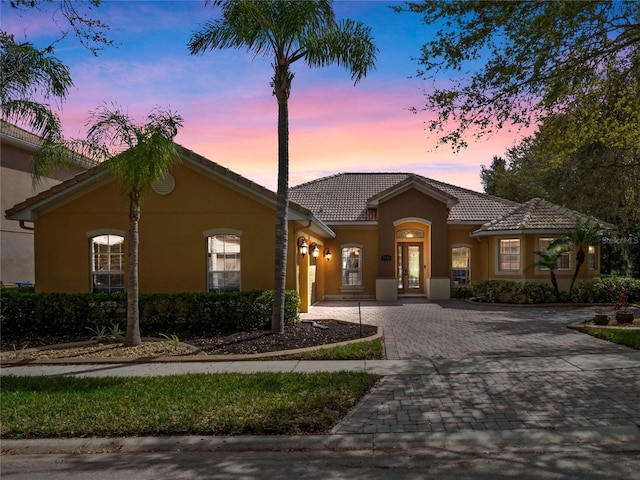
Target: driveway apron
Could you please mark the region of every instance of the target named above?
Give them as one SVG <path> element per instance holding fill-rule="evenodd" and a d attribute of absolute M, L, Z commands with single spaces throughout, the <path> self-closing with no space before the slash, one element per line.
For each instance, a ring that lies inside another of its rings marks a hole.
<path fill-rule="evenodd" d="M 460 301 L 430 302 L 424 299 L 404 299 L 397 302 L 347 301 L 321 302 L 303 315 L 303 319 L 335 319 L 381 326 L 384 332 L 387 358 L 391 360 L 418 360 L 434 366 L 431 374 L 385 376 L 374 390 L 334 429 L 334 433 L 395 433 L 538 429 L 558 429 L 640 426 L 640 358 L 634 350 L 567 329 L 567 325 L 592 318 L 596 310 L 592 307 L 518 307 L 468 304 Z M 616 367 L 610 363 L 599 368 L 598 359 L 628 357 L 631 352 L 631 360 Z M 455 366 L 465 366 L 457 372 Z"/>

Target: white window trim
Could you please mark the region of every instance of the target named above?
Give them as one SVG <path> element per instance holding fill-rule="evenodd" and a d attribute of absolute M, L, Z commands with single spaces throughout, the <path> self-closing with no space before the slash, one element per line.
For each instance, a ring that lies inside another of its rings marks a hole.
<path fill-rule="evenodd" d="M 350 243 L 348 244 L 344 244 L 340 246 L 340 255 L 341 277 L 341 291 L 347 291 L 351 292 L 356 291 L 363 291 L 364 289 L 363 261 L 364 251 L 363 246 L 360 244 Z M 358 248 L 360 251 L 360 265 L 359 269 L 360 273 L 360 285 L 345 285 L 344 282 L 345 274 L 344 276 L 345 270 L 343 264 L 343 250 L 346 248 Z"/>
<path fill-rule="evenodd" d="M 523 238 L 518 237 L 505 237 L 501 238 L 497 238 L 496 245 L 496 275 L 511 275 L 522 274 L 523 254 L 525 247 Z M 501 242 L 508 240 L 518 240 L 520 243 L 520 250 L 519 257 L 520 255 L 519 268 L 517 269 L 509 270 L 505 270 L 501 269 L 501 260 L 502 256 L 501 251 Z"/>
<path fill-rule="evenodd" d="M 206 267 L 206 291 L 209 292 L 213 291 L 210 284 L 210 275 L 212 272 L 209 268 L 209 248 L 208 239 L 213 236 L 232 235 L 242 239 L 242 231 L 236 229 L 224 228 L 213 228 L 202 232 L 205 239 Z M 240 243 L 240 254 L 239 287 L 238 291 L 242 291 L 242 240 Z"/>
<path fill-rule="evenodd" d="M 451 259 L 453 259 L 453 252 L 452 252 L 454 248 L 460 248 L 464 247 L 469 249 L 469 264 L 468 271 L 469 285 L 453 285 L 453 262 L 451 261 L 450 265 L 450 276 L 451 276 L 450 280 L 453 287 L 461 287 L 470 286 L 472 281 L 472 261 L 473 249 L 471 244 L 461 243 L 457 243 L 450 246 L 450 251 Z"/>
<path fill-rule="evenodd" d="M 124 287 L 126 280 L 125 273 L 126 257 L 125 259 L 126 238 L 124 230 L 106 228 L 96 229 L 85 232 L 90 243 L 89 246 L 89 258 L 90 266 L 89 264 L 90 278 L 90 289 L 92 293 L 96 293 L 94 290 L 94 275 L 122 273 L 123 277 L 123 288 L 113 291 L 127 291 Z M 95 260 L 93 246 L 93 238 L 97 237 L 107 235 L 118 236 L 123 238 L 123 257 L 122 261 L 123 269 L 115 271 L 111 270 L 102 272 L 94 270 L 95 266 L 94 262 Z M 112 293 L 111 290 L 107 293 Z"/>
<path fill-rule="evenodd" d="M 573 260 L 575 257 L 574 250 L 569 250 L 565 253 L 569 259 L 567 268 L 559 268 L 557 265 L 555 271 L 558 274 L 569 274 L 573 272 Z M 542 249 L 540 243 L 541 240 L 550 240 L 552 241 L 557 240 L 558 237 L 537 237 L 536 240 L 536 250 L 540 251 L 544 249 Z M 536 273 L 544 274 L 548 274 L 549 270 L 536 264 Z M 536 253 L 536 261 L 538 256 Z"/>

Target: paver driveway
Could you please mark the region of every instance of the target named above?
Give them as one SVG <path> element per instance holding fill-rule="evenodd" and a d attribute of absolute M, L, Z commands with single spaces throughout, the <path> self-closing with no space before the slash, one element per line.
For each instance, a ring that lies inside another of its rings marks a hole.
<path fill-rule="evenodd" d="M 334 319 L 358 322 L 361 315 L 363 323 L 381 326 L 384 332 L 387 358 L 391 360 L 430 359 L 437 358 L 460 359 L 472 357 L 512 357 L 531 356 L 544 357 L 577 354 L 628 352 L 626 347 L 613 344 L 568 329 L 566 325 L 592 318 L 595 313 L 595 307 L 519 307 L 469 304 L 461 301 L 430 302 L 424 299 L 409 298 L 392 303 L 369 301 L 356 302 L 346 301 L 322 302 L 312 307 L 310 312 L 303 315 L 303 319 Z"/>
<path fill-rule="evenodd" d="M 384 329 L 387 357 L 391 360 L 413 360 L 420 364 L 433 366 L 433 373 L 388 376 L 334 429 L 334 433 L 397 433 L 540 429 L 591 429 L 601 427 L 628 427 L 640 424 L 640 357 L 631 349 L 600 340 L 568 329 L 568 324 L 591 318 L 596 309 L 584 307 L 511 307 L 470 304 L 458 301 L 432 302 L 410 298 L 396 303 L 364 302 L 324 302 L 312 308 L 304 319 L 333 318 L 357 322 L 361 315 L 363 323 L 378 325 Z M 616 358 L 616 354 L 629 361 L 618 364 L 616 360 L 599 366 L 598 360 Z M 576 367 L 574 358 L 586 363 Z"/>

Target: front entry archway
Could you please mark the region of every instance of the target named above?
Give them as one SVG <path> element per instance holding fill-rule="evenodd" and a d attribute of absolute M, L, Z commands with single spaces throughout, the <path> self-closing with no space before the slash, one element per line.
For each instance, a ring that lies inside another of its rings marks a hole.
<path fill-rule="evenodd" d="M 397 262 L 398 270 L 397 274 L 398 284 L 398 294 L 401 295 L 413 294 L 420 295 L 424 294 L 424 270 L 423 243 L 416 243 L 402 242 L 397 244 Z"/>

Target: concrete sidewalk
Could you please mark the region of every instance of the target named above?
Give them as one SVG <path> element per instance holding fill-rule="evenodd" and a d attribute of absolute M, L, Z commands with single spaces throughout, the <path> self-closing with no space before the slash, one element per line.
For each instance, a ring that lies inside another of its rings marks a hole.
<path fill-rule="evenodd" d="M 190 373 L 245 373 L 268 372 L 312 372 L 361 371 L 383 376 L 426 375 L 493 374 L 501 373 L 574 372 L 627 369 L 640 369 L 640 351 L 629 350 L 617 353 L 572 355 L 547 357 L 474 357 L 461 359 L 396 360 L 309 361 L 295 360 L 224 362 L 128 363 L 75 364 L 71 365 L 30 365 L 8 366 L 0 369 L 0 377 L 8 375 L 23 376 L 93 376 L 97 377 L 116 376 L 122 377 L 139 376 L 163 376 Z"/>

